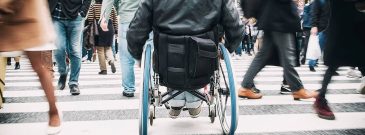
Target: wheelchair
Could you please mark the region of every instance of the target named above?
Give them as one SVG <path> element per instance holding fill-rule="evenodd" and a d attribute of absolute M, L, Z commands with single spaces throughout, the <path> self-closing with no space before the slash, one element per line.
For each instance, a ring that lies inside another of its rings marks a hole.
<path fill-rule="evenodd" d="M 209 92 L 205 93 L 201 93 L 197 91 L 187 91 L 197 97 L 206 103 L 208 107 L 209 113 L 210 122 L 214 123 L 217 116 L 219 117 L 219 121 L 221 125 L 224 134 L 234 134 L 237 127 L 238 117 L 238 108 L 236 103 L 237 97 L 235 89 L 235 84 L 233 72 L 231 66 L 231 62 L 229 53 L 224 45 L 220 45 L 218 50 L 220 51 L 223 56 L 223 60 L 220 60 L 218 69 L 214 73 L 209 84 Z M 153 122 L 156 118 L 156 107 L 160 107 L 164 106 L 169 109 L 168 101 L 185 91 L 179 91 L 173 94 L 172 95 L 172 91 L 163 92 L 159 90 L 159 75 L 153 72 L 152 63 L 152 59 L 153 45 L 149 44 L 145 44 L 144 50 L 142 58 L 143 78 L 143 88 L 140 93 L 141 95 L 139 117 L 139 134 L 143 135 L 147 135 L 148 131 L 148 127 L 153 125 Z M 222 64 L 221 61 L 225 61 Z"/>

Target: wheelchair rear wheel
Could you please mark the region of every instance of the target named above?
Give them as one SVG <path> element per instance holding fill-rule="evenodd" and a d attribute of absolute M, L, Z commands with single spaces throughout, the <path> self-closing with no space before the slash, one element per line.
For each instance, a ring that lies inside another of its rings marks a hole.
<path fill-rule="evenodd" d="M 223 45 L 220 45 L 220 50 L 222 53 L 224 60 L 225 65 L 219 64 L 219 69 L 217 74 L 216 75 L 217 78 L 216 83 L 218 83 L 218 88 L 217 88 L 215 93 L 216 107 L 216 111 L 220 121 L 222 129 L 224 134 L 234 134 L 235 131 L 237 127 L 238 117 L 237 118 L 238 112 L 238 108 L 236 102 L 237 97 L 235 87 L 235 83 L 233 74 L 232 67 L 228 51 L 227 50 Z"/>
<path fill-rule="evenodd" d="M 152 97 L 150 95 L 150 90 L 152 86 L 151 79 L 151 60 L 152 48 L 150 44 L 147 44 L 145 49 L 144 56 L 142 61 L 144 61 L 143 68 L 143 88 L 141 92 L 140 109 L 139 128 L 139 134 L 142 135 L 147 135 L 148 129 L 148 125 L 153 123 L 153 120 L 151 121 L 150 117 L 154 115 L 155 114 L 148 114 L 152 112 L 150 112 L 150 101 Z"/>

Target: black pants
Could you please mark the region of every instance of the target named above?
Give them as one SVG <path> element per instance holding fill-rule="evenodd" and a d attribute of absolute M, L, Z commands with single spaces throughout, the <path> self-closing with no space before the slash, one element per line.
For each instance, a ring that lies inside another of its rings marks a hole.
<path fill-rule="evenodd" d="M 302 83 L 297 72 L 294 68 L 296 64 L 297 56 L 297 52 L 295 41 L 296 43 L 295 33 L 285 33 L 279 32 L 265 31 L 263 39 L 263 44 L 261 49 L 256 55 L 247 71 L 241 84 L 242 87 L 246 88 L 250 88 L 254 87 L 254 82 L 253 80 L 258 73 L 263 68 L 267 65 L 268 61 L 272 57 L 277 57 L 272 55 L 277 49 L 280 61 L 280 65 L 284 68 L 284 77 L 289 85 L 291 90 L 296 91 L 302 89 L 303 87 Z"/>

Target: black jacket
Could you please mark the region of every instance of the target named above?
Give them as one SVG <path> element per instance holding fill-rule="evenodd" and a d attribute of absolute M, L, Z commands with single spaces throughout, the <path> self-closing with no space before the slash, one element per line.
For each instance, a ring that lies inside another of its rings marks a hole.
<path fill-rule="evenodd" d="M 296 5 L 293 2 L 293 0 L 241 0 L 241 5 L 243 9 L 245 17 L 249 18 L 253 17 L 258 19 L 258 28 L 261 30 L 269 31 L 284 32 L 297 32 L 301 31 L 300 18 L 298 14 Z"/>
<path fill-rule="evenodd" d="M 330 5 L 328 1 L 329 0 L 315 0 L 312 5 L 311 12 L 311 19 L 312 23 L 311 24 L 312 27 L 318 27 L 319 32 L 320 31 L 323 31 L 327 26 L 329 21 L 330 13 Z"/>
<path fill-rule="evenodd" d="M 210 31 L 218 25 L 222 25 L 225 32 L 226 40 L 225 45 L 230 52 L 233 52 L 239 45 L 242 38 L 242 34 L 244 30 L 237 11 L 233 4 L 232 0 L 160 0 L 143 0 L 141 3 L 130 25 L 127 33 L 128 49 L 134 58 L 141 59 L 144 44 L 149 37 L 149 33 L 153 30 L 154 32 L 158 31 L 162 33 L 174 35 L 195 35 L 204 33 Z"/>
<path fill-rule="evenodd" d="M 62 3 L 63 7 L 61 8 L 64 8 L 63 12 L 67 18 L 69 18 L 73 19 L 77 17 L 79 12 L 81 16 L 84 17 L 87 15 L 89 7 L 91 3 L 91 0 L 48 0 L 50 11 L 52 14 L 55 9 L 58 1 Z"/>

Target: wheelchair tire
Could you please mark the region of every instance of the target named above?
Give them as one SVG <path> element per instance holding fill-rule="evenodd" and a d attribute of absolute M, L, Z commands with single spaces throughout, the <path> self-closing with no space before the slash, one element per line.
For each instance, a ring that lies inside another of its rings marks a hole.
<path fill-rule="evenodd" d="M 219 78 L 222 79 L 228 79 L 228 84 L 225 80 L 225 84 L 227 88 L 225 89 L 220 88 L 220 89 L 216 95 L 216 108 L 217 114 L 219 118 L 224 135 L 225 134 L 234 134 L 236 130 L 238 121 L 238 116 L 237 118 L 238 112 L 238 108 L 236 102 L 237 97 L 236 93 L 234 77 L 230 58 L 228 50 L 222 45 L 219 45 L 220 49 L 222 53 L 224 59 L 226 71 L 228 76 L 227 75 L 227 78 L 223 72 L 224 65 L 223 68 L 220 64 L 220 72 L 222 72 L 222 76 Z M 230 113 L 227 112 L 228 102 L 228 97 L 230 100 Z M 229 118 L 227 118 L 227 114 L 231 114 Z"/>
<path fill-rule="evenodd" d="M 152 49 L 150 44 L 147 44 L 145 49 L 144 56 L 144 63 L 143 68 L 144 66 L 143 73 L 143 88 L 141 92 L 140 116 L 139 121 L 139 134 L 142 135 L 147 135 L 148 131 L 149 119 L 149 114 L 150 98 L 149 90 L 151 86 L 151 82 L 150 84 L 151 78 L 151 57 Z"/>

